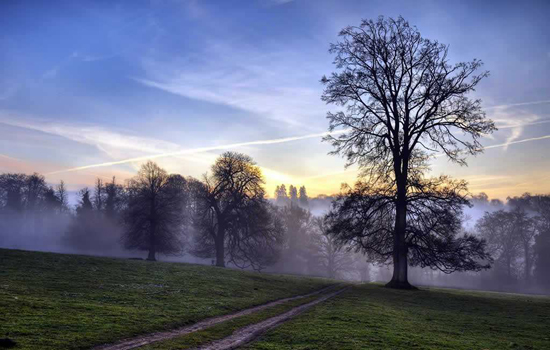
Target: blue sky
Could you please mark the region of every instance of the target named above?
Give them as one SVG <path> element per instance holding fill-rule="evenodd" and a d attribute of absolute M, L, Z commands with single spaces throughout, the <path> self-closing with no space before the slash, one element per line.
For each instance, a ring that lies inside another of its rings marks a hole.
<path fill-rule="evenodd" d="M 319 79 L 334 70 L 328 48 L 344 25 L 359 25 L 360 19 L 402 15 L 426 37 L 450 45 L 451 62 L 481 58 L 492 75 L 480 84 L 474 96 L 482 98 L 488 114 L 501 129 L 481 143 L 490 147 L 485 153 L 469 160 L 469 167 L 458 167 L 441 158 L 434 160 L 433 174 L 444 173 L 469 180 L 472 192 L 484 191 L 493 197 L 550 191 L 550 79 L 550 3 L 546 1 L 518 2 L 462 1 L 332 1 L 308 0 L 192 1 L 1 1 L 0 9 L 0 171 L 42 172 L 52 184 L 63 179 L 74 189 L 91 184 L 95 178 L 116 176 L 120 179 L 131 177 L 144 159 L 151 157 L 167 170 L 197 177 L 206 172 L 216 156 L 227 149 L 249 153 L 263 169 L 270 194 L 277 183 L 305 184 L 311 194 L 337 192 L 341 182 L 352 182 L 357 174 L 353 168 L 344 171 L 343 160 L 326 154 L 332 149 L 319 138 L 327 130 L 326 111 L 335 108 L 320 101 L 322 89 Z"/>

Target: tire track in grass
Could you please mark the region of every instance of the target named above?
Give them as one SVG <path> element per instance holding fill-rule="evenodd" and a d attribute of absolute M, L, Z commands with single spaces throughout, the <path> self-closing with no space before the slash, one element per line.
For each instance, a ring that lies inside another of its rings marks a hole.
<path fill-rule="evenodd" d="M 116 343 L 97 346 L 92 348 L 92 350 L 128 350 L 133 349 L 156 342 L 171 339 L 206 329 L 213 326 L 233 319 L 239 317 L 248 315 L 275 306 L 294 300 L 300 299 L 320 294 L 336 286 L 332 285 L 308 294 L 281 299 L 254 307 L 242 310 L 231 314 L 214 317 L 196 323 L 192 325 L 168 331 L 158 332 L 153 333 L 124 340 Z"/>
<path fill-rule="evenodd" d="M 230 336 L 193 349 L 194 350 L 225 350 L 236 349 L 236 348 L 254 340 L 267 331 L 272 329 L 296 316 L 304 311 L 341 293 L 350 287 L 345 287 L 334 292 L 329 293 L 311 302 L 294 308 L 280 315 L 272 317 L 261 322 L 239 329 Z"/>

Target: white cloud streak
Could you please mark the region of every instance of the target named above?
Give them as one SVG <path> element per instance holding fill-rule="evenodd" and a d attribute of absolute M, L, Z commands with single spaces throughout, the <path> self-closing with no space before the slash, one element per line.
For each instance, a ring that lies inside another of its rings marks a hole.
<path fill-rule="evenodd" d="M 550 139 L 550 135 L 545 135 L 545 136 L 529 138 L 525 139 L 512 141 L 501 144 L 491 145 L 483 147 L 485 149 L 503 148 L 507 148 L 510 145 L 519 144 L 528 142 L 535 141 Z"/>
<path fill-rule="evenodd" d="M 144 161 L 154 159 L 175 156 L 187 155 L 200 153 L 219 150 L 225 150 L 247 146 L 260 145 L 266 145 L 277 144 L 296 141 L 307 139 L 325 137 L 323 136 L 338 134 L 347 132 L 349 130 L 340 130 L 336 131 L 320 133 L 291 137 L 268 140 L 261 140 L 206 147 L 189 149 L 159 154 L 131 158 L 115 161 L 82 166 L 50 172 L 47 175 L 83 170 L 93 168 L 110 166 Z M 550 135 L 545 135 L 545 136 L 523 139 L 484 147 L 484 149 L 490 149 L 507 147 L 510 145 L 518 144 L 535 141 L 550 139 Z M 445 155 L 443 154 L 439 154 L 435 156 L 438 157 Z M 340 172 L 334 174 L 340 174 Z"/>
<path fill-rule="evenodd" d="M 538 101 L 524 102 L 512 104 L 497 105 L 495 106 L 484 107 L 484 109 L 500 109 L 513 107 L 522 106 L 537 105 L 542 104 L 546 104 L 550 103 L 550 100 L 542 100 Z"/>
<path fill-rule="evenodd" d="M 245 142 L 214 146 L 189 149 L 145 156 L 130 158 L 117 161 L 107 162 L 83 166 L 77 167 L 51 172 L 45 175 L 56 174 L 66 172 L 71 172 L 93 168 L 117 165 L 143 161 L 160 158 L 175 156 L 187 155 L 212 151 L 232 149 L 246 146 L 278 144 L 283 143 L 296 141 L 315 138 L 320 138 L 328 135 L 332 135 L 346 132 L 346 130 L 338 130 L 340 131 L 318 133 L 299 136 L 282 138 L 267 140 L 262 140 Z"/>
<path fill-rule="evenodd" d="M 494 120 L 499 129 L 509 129 L 506 139 L 506 144 L 509 144 L 514 141 L 519 139 L 522 135 L 526 126 L 531 125 L 540 124 L 549 121 L 541 120 L 539 116 L 535 114 L 524 111 L 508 111 L 507 108 L 501 108 L 493 111 L 490 116 L 492 120 Z M 504 146 L 505 151 L 508 146 Z"/>
<path fill-rule="evenodd" d="M 529 138 L 507 142 L 499 144 L 485 146 L 482 148 L 483 150 L 499 148 L 507 148 L 511 145 L 519 144 L 529 142 L 550 139 L 550 135 L 544 135 L 544 136 Z M 433 156 L 436 157 L 442 157 L 446 155 L 443 153 L 439 153 Z"/>

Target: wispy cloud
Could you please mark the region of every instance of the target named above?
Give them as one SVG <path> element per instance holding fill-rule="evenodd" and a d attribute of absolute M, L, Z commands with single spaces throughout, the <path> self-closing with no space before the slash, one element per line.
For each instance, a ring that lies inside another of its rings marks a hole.
<path fill-rule="evenodd" d="M 293 0 L 268 0 L 268 1 L 277 5 L 281 5 L 289 3 L 295 1 Z"/>
<path fill-rule="evenodd" d="M 524 129 L 526 126 L 545 123 L 549 120 L 542 120 L 538 115 L 522 110 L 508 110 L 508 107 L 503 107 L 498 109 L 493 110 L 490 114 L 491 119 L 494 121 L 499 129 L 503 129 L 507 132 L 505 145 L 503 148 L 506 150 L 509 144 L 518 139 L 523 135 Z"/>
<path fill-rule="evenodd" d="M 321 87 L 319 83 L 318 67 L 298 65 L 295 62 L 307 62 L 306 54 L 286 48 L 262 49 L 230 39 L 226 40 L 210 40 L 203 46 L 203 52 L 180 58 L 174 61 L 166 62 L 160 57 L 146 57 L 142 63 L 146 73 L 144 77 L 132 77 L 135 81 L 147 86 L 185 97 L 229 106 L 254 113 L 259 118 L 265 118 L 282 122 L 291 127 L 299 126 L 305 129 L 313 130 L 319 128 L 311 126 L 311 119 L 323 120 L 327 108 L 320 100 Z"/>
<path fill-rule="evenodd" d="M 70 124 L 30 118 L 19 114 L 2 111 L 0 111 L 0 123 L 12 126 L 38 131 L 63 137 L 70 140 L 94 146 L 112 157 L 118 157 L 126 155 L 132 151 L 143 153 L 154 153 L 174 151 L 182 148 L 178 145 L 173 143 L 151 138 L 132 135 L 123 131 L 115 131 L 96 125 L 74 124 Z"/>

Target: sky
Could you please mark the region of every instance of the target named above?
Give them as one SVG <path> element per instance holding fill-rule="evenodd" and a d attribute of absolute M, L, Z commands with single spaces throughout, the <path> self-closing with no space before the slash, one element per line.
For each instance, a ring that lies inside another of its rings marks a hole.
<path fill-rule="evenodd" d="M 432 163 L 432 175 L 445 174 L 468 180 L 471 193 L 485 192 L 492 198 L 550 191 L 550 1 L 499 2 L 498 6 L 489 1 L 361 1 L 285 0 L 213 1 L 202 0 L 101 1 L 28 1 L 4 0 L 0 2 L 0 172 L 40 172 L 51 185 L 63 180 L 72 191 L 92 184 L 97 177 L 107 180 L 114 176 L 120 181 L 132 177 L 143 162 L 150 158 L 170 172 L 197 177 L 207 172 L 218 155 L 229 150 L 250 154 L 263 171 L 269 196 L 277 184 L 305 185 L 310 195 L 338 193 L 341 183 L 353 183 L 358 172 L 337 156 L 328 155 L 332 146 L 320 140 L 328 127 L 325 113 L 339 109 L 321 102 L 321 77 L 335 71 L 328 45 L 338 40 L 338 32 L 347 25 L 359 25 L 362 19 L 375 19 L 379 16 L 403 17 L 418 28 L 424 37 L 449 45 L 451 63 L 481 58 L 491 76 L 480 83 L 472 98 L 481 98 L 487 114 L 500 130 L 481 140 L 486 152 L 469 159 L 465 168 L 438 157 Z"/>

